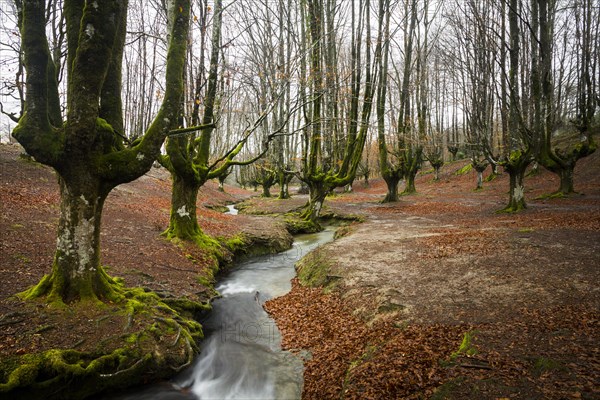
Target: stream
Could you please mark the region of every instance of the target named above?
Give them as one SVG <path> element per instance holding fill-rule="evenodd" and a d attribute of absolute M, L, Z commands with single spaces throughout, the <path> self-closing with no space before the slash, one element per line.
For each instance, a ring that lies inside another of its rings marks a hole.
<path fill-rule="evenodd" d="M 307 253 L 324 243 L 333 239 L 333 230 L 329 229 L 316 234 L 297 235 L 291 249 L 278 254 L 254 257 L 237 265 L 219 281 L 216 288 L 222 296 L 213 302 L 213 308 L 206 319 L 202 321 L 205 337 L 201 344 L 201 351 L 193 365 L 168 382 L 139 387 L 130 392 L 104 398 L 115 400 L 235 399 L 299 399 L 302 391 L 303 377 L 303 363 L 301 359 L 281 349 L 281 337 L 273 319 L 265 312 L 262 306 L 268 299 L 286 294 L 291 288 L 291 280 L 295 275 L 294 264 Z"/>

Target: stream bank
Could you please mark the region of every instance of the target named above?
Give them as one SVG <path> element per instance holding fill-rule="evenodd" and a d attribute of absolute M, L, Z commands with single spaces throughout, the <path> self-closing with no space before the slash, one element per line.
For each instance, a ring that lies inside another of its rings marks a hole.
<path fill-rule="evenodd" d="M 147 400 L 200 398 L 205 399 L 300 399 L 303 380 L 303 359 L 281 349 L 281 336 L 274 322 L 262 308 L 265 301 L 286 294 L 291 288 L 291 279 L 295 276 L 294 263 L 321 244 L 333 240 L 333 230 L 327 230 L 320 233 L 296 236 L 292 249 L 273 255 L 253 257 L 237 264 L 221 277 L 216 288 L 222 296 L 212 302 L 213 308 L 201 322 L 206 336 L 200 345 L 202 350 L 193 365 L 172 380 L 172 386 L 166 383 L 137 388 L 118 395 L 104 396 L 102 400 Z"/>
<path fill-rule="evenodd" d="M 38 283 L 50 270 L 56 243 L 59 193 L 56 175 L 51 169 L 19 157 L 22 148 L 12 145 L 0 145 L 0 232 L 0 361 L 0 398 L 41 398 L 80 399 L 101 391 L 172 376 L 198 352 L 195 343 L 202 333 L 193 318 L 214 295 L 211 257 L 200 249 L 181 243 L 175 245 L 159 236 L 169 222 L 170 196 L 170 177 L 163 168 L 155 169 L 136 181 L 117 187 L 108 197 L 103 215 L 101 252 L 104 270 L 113 278 L 124 298 L 123 304 L 106 304 L 102 306 L 75 303 L 63 309 L 48 308 L 43 302 L 24 302 L 13 296 Z M 226 186 L 227 193 L 219 192 L 216 183 L 209 182 L 201 188 L 198 198 L 198 211 L 202 231 L 232 245 L 229 261 L 246 255 L 260 247 L 261 252 L 283 250 L 291 245 L 291 237 L 282 224 L 273 224 L 269 218 L 224 215 L 209 208 L 241 201 L 252 194 L 240 189 Z"/>
<path fill-rule="evenodd" d="M 214 292 L 213 267 L 208 266 L 203 270 L 197 270 L 194 278 L 203 288 L 194 298 L 177 296 L 177 287 L 156 292 L 148 288 L 126 288 L 121 279 L 110 278 L 124 301 L 104 306 L 76 303 L 64 309 L 46 308 L 42 302 L 24 302 L 15 296 L 2 300 L 2 308 L 15 310 L 4 314 L 0 322 L 10 330 L 27 319 L 31 322 L 37 321 L 37 327 L 29 333 L 36 342 L 26 354 L 21 349 L 16 356 L 3 358 L 0 363 L 0 395 L 23 399 L 83 399 L 100 392 L 116 390 L 148 381 L 168 378 L 191 364 L 199 350 L 198 343 L 203 336 L 202 328 L 196 321 L 208 308 Z M 228 249 L 227 257 L 221 257 L 221 271 L 230 268 L 234 259 L 245 258 L 250 255 L 279 252 L 291 246 L 292 238 L 283 227 L 264 229 L 269 223 L 266 219 L 255 218 L 256 224 L 241 230 L 234 238 L 235 245 Z M 73 334 L 74 326 L 79 340 L 68 347 L 54 346 L 51 340 L 41 342 L 42 338 L 65 332 Z M 77 324 L 82 318 L 89 323 L 78 330 Z M 88 341 L 91 332 L 101 339 L 95 342 Z M 211 279 L 202 279 L 202 273 L 207 274 Z M 36 351 L 43 344 L 48 349 Z"/>

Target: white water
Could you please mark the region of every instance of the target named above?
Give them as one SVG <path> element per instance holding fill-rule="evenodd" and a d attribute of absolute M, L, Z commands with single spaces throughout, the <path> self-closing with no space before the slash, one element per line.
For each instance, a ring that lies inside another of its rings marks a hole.
<path fill-rule="evenodd" d="M 327 230 L 318 234 L 297 236 L 292 249 L 279 254 L 257 257 L 240 264 L 220 282 L 217 288 L 222 297 L 214 301 L 212 310 L 208 318 L 202 322 L 206 339 L 201 344 L 201 352 L 193 366 L 174 379 L 170 384 L 154 385 L 142 388 L 130 393 L 106 398 L 122 400 L 217 399 L 300 399 L 302 389 L 303 361 L 280 348 L 281 336 L 275 324 L 262 307 L 266 300 L 283 295 L 291 289 L 290 281 L 295 275 L 294 264 L 304 255 L 326 241 L 332 240 L 333 231 Z"/>
<path fill-rule="evenodd" d="M 225 214 L 236 215 L 238 214 L 238 210 L 235 207 L 235 205 L 226 205 L 228 211 L 225 212 Z"/>

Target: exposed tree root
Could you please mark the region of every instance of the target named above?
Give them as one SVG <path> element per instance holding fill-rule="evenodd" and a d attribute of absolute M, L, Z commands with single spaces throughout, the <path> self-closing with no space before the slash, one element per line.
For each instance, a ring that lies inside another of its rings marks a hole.
<path fill-rule="evenodd" d="M 23 399 L 80 399 L 105 390 L 122 388 L 146 380 L 167 377 L 191 364 L 198 351 L 197 343 L 203 334 L 199 323 L 190 318 L 189 307 L 177 308 L 177 302 L 167 305 L 154 292 L 147 292 L 140 288 L 125 288 L 119 281 L 108 278 L 114 292 L 121 301 L 112 304 L 108 314 L 96 319 L 96 325 L 111 316 L 126 317 L 127 321 L 122 335 L 107 338 L 113 346 L 99 343 L 93 351 L 80 351 L 69 349 L 53 349 L 38 353 L 26 354 L 0 364 L 0 396 Z M 70 315 L 73 308 L 81 307 L 81 302 L 54 309 Z M 74 347 L 84 343 L 82 338 Z M 205 307 L 199 304 L 194 309 Z"/>

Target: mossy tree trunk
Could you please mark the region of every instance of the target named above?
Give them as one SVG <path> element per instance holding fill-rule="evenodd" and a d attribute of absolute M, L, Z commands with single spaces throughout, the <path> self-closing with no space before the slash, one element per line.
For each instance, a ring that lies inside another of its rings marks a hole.
<path fill-rule="evenodd" d="M 389 173 L 382 177 L 386 183 L 387 191 L 386 195 L 382 201 L 384 203 L 397 202 L 399 198 L 398 193 L 398 186 L 402 176 L 398 173 Z"/>
<path fill-rule="evenodd" d="M 263 182 L 261 186 L 262 186 L 262 193 L 261 197 L 269 198 L 271 197 L 270 188 L 273 186 L 272 183 L 271 183 L 264 181 Z"/>
<path fill-rule="evenodd" d="M 444 164 L 444 161 L 440 158 L 433 158 L 431 162 L 431 159 L 430 162 L 434 170 L 434 181 L 437 182 L 440 180 L 440 171 Z"/>
<path fill-rule="evenodd" d="M 418 146 L 414 151 L 414 152 L 409 148 L 406 152 L 407 157 L 405 159 L 405 171 L 404 175 L 405 181 L 405 188 L 401 195 L 408 195 L 415 194 L 416 192 L 415 178 L 421 166 L 422 160 L 422 147 Z"/>
<path fill-rule="evenodd" d="M 227 178 L 228 178 L 232 171 L 232 168 L 229 168 L 222 174 L 217 177 L 218 181 L 218 190 L 222 192 L 225 192 L 224 187 L 225 182 Z"/>
<path fill-rule="evenodd" d="M 523 152 L 519 151 L 514 151 L 503 164 L 505 171 L 508 172 L 510 185 L 509 194 L 509 204 L 500 212 L 517 212 L 527 208 L 524 193 L 524 184 L 525 172 L 530 163 L 532 162 L 531 151 L 529 150 Z"/>
<path fill-rule="evenodd" d="M 456 161 L 457 154 L 459 150 L 459 148 L 458 146 L 448 145 L 447 148 L 451 155 L 451 159 L 452 161 Z"/>
<path fill-rule="evenodd" d="M 563 194 L 569 194 L 575 192 L 574 187 L 574 166 L 576 165 L 572 164 L 564 168 L 560 172 L 560 181 L 559 192 Z"/>
<path fill-rule="evenodd" d="M 206 181 L 223 176 L 235 165 L 249 165 L 263 156 L 268 148 L 252 159 L 241 161 L 235 160 L 248 141 L 252 132 L 258 127 L 267 116 L 267 112 L 263 113 L 252 127 L 242 134 L 240 139 L 222 154 L 211 154 L 211 145 L 215 131 L 215 116 L 218 111 L 218 99 L 219 81 L 218 76 L 220 60 L 223 10 L 222 0 L 215 0 L 211 42 L 210 65 L 206 83 L 202 75 L 197 78 L 196 84 L 207 89 L 202 102 L 200 98 L 200 89 L 196 90 L 195 106 L 191 115 L 192 127 L 179 129 L 178 132 L 200 132 L 192 135 L 180 135 L 168 138 L 166 146 L 167 155 L 161 158 L 161 162 L 171 173 L 173 184 L 170 225 L 166 231 L 167 237 L 185 240 L 190 240 L 199 244 L 205 244 L 208 240 L 213 243 L 201 230 L 197 222 L 196 205 L 198 190 Z M 265 143 L 271 142 L 277 132 L 266 136 Z M 200 103 L 204 107 L 202 118 L 200 114 Z M 257 182 L 250 182 L 256 189 Z M 200 74 L 204 74 L 203 70 L 199 68 Z M 205 55 L 199 55 L 200 59 Z"/>
<path fill-rule="evenodd" d="M 310 111 L 305 105 L 304 114 L 307 118 L 307 125 L 311 128 L 304 130 L 303 164 L 300 179 L 306 183 L 309 189 L 309 202 L 302 215 L 308 221 L 316 224 L 326 195 L 337 187 L 343 187 L 354 181 L 366 140 L 375 89 L 375 71 L 380 60 L 384 11 L 380 10 L 379 33 L 375 55 L 377 62 L 374 69 L 371 59 L 370 12 L 370 1 L 361 2 L 358 10 L 352 9 L 352 39 L 350 61 L 352 65 L 350 83 L 351 90 L 347 117 L 349 122 L 343 142 L 332 137 L 331 129 L 323 129 L 324 111 L 322 105 L 327 104 L 333 107 L 340 107 L 339 102 L 330 101 L 331 92 L 324 87 L 331 79 L 323 79 L 339 72 L 335 69 L 338 64 L 333 53 L 323 48 L 324 40 L 336 34 L 335 30 L 324 32 L 324 29 L 330 29 L 331 24 L 323 24 L 325 10 L 322 2 L 315 0 L 307 0 L 307 18 L 306 25 L 308 29 L 306 49 L 309 59 L 310 71 L 307 75 L 309 79 L 312 102 Z M 339 146 L 336 150 L 338 163 L 331 162 L 324 153 L 327 149 L 324 145 L 333 143 Z M 366 40 L 362 37 L 363 23 Z M 366 43 L 366 50 L 362 49 L 362 43 Z M 363 95 L 361 109 L 360 104 L 361 94 Z M 360 76 L 365 73 L 364 81 Z M 364 54 L 365 61 L 360 60 Z"/>
<path fill-rule="evenodd" d="M 23 293 L 26 298 L 49 295 L 48 301 L 62 303 L 74 301 L 112 299 L 111 281 L 100 266 L 100 240 L 101 218 L 105 199 L 114 187 L 138 178 L 150 169 L 166 136 L 170 133 L 170 121 L 175 119 L 178 113 L 189 24 L 189 0 L 176 0 L 169 45 L 164 100 L 154 122 L 135 146 L 125 147 L 117 130 L 122 129 L 122 112 L 120 87 L 120 71 L 126 28 L 127 1 L 105 1 L 94 3 L 94 7 L 88 7 L 82 2 L 65 2 L 64 8 L 67 30 L 68 88 L 66 101 L 68 105 L 65 122 L 54 106 L 59 96 L 54 73 L 49 73 L 51 60 L 46 32 L 45 1 L 24 0 L 20 11 L 20 27 L 26 72 L 26 110 L 12 134 L 37 161 L 52 167 L 58 172 L 61 198 L 57 246 L 51 273 L 36 286 Z"/>
<path fill-rule="evenodd" d="M 270 198 L 271 194 L 270 190 L 272 186 L 276 183 L 277 177 L 278 176 L 276 172 L 266 167 L 259 166 L 259 182 L 262 188 L 262 197 Z"/>
<path fill-rule="evenodd" d="M 309 186 L 309 201 L 307 206 L 301 215 L 303 219 L 312 223 L 319 227 L 318 221 L 325 199 L 327 195 L 328 191 L 327 187 L 321 182 L 317 181 L 310 181 Z"/>
<path fill-rule="evenodd" d="M 278 199 L 286 199 L 290 198 L 289 189 L 289 185 L 294 176 L 293 174 L 287 172 L 282 169 L 281 168 L 278 172 L 279 192 Z M 285 168 L 288 169 L 288 167 Z"/>
<path fill-rule="evenodd" d="M 170 219 L 168 229 L 163 233 L 168 239 L 176 238 L 192 241 L 202 233 L 198 223 L 196 208 L 197 197 L 199 189 L 203 183 L 192 177 L 185 177 L 177 174 L 173 174 Z"/>
<path fill-rule="evenodd" d="M 46 276 L 38 285 L 25 292 L 25 298 L 33 298 L 48 294 L 48 302 L 69 303 L 74 301 L 93 300 L 114 300 L 114 294 L 104 274 L 99 272 L 100 260 L 100 234 L 102 211 L 105 199 L 108 193 L 98 180 L 88 174 L 78 174 L 67 180 L 59 177 L 60 195 L 61 195 L 57 245 L 51 274 Z"/>
<path fill-rule="evenodd" d="M 416 189 L 415 180 L 417 171 L 413 170 L 408 172 L 405 175 L 405 187 L 402 193 L 402 195 L 407 195 L 414 194 L 416 193 Z"/>
<path fill-rule="evenodd" d="M 471 164 L 475 170 L 477 174 L 477 178 L 476 189 L 474 190 L 479 190 L 483 189 L 483 173 L 487 167 L 488 163 L 486 159 L 482 160 L 476 158 L 472 158 Z"/>

